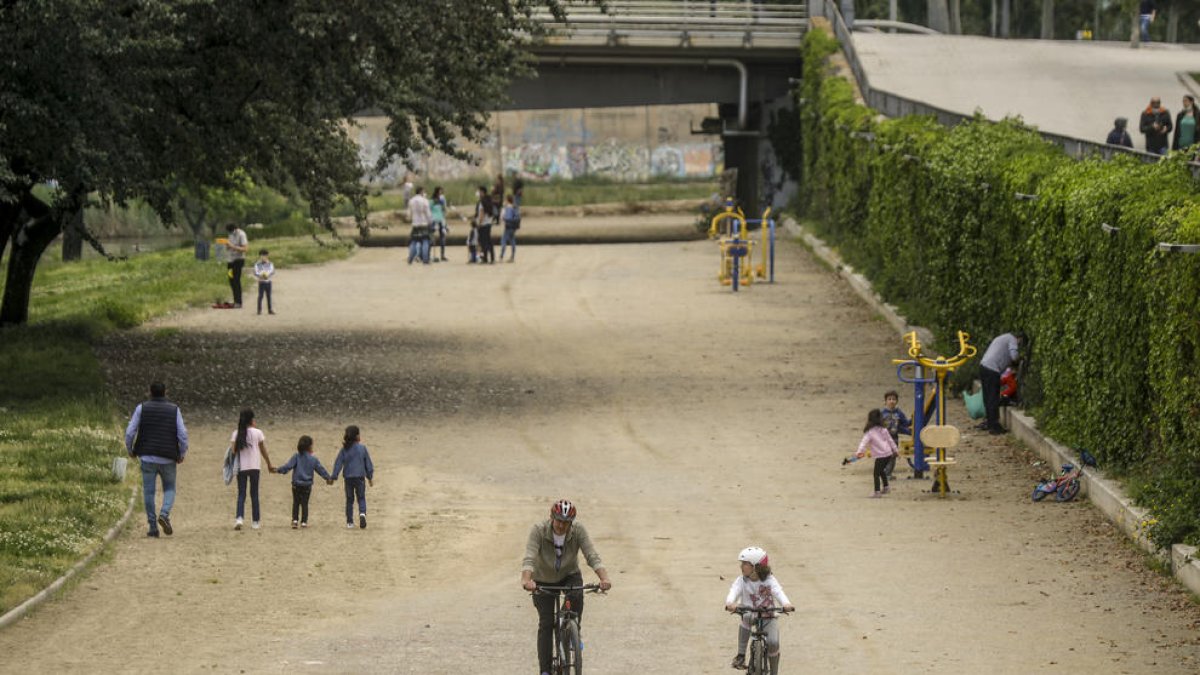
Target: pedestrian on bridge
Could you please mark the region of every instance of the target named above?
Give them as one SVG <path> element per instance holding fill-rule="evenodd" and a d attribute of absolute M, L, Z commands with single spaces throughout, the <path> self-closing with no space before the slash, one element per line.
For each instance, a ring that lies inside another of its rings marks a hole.
<path fill-rule="evenodd" d="M 1182 102 L 1183 108 L 1178 114 L 1176 120 L 1172 146 L 1172 150 L 1184 150 L 1196 144 L 1197 140 L 1197 128 L 1200 123 L 1200 111 L 1197 107 L 1193 96 L 1185 95 Z"/>
<path fill-rule="evenodd" d="M 1112 145 L 1118 145 L 1129 148 L 1133 148 L 1133 142 L 1127 130 L 1128 119 L 1124 117 L 1117 117 L 1114 121 L 1114 127 L 1107 136 L 1106 143 Z"/>
<path fill-rule="evenodd" d="M 1173 125 L 1169 111 L 1162 106 L 1160 97 L 1153 97 L 1148 107 L 1141 113 L 1139 128 L 1146 139 L 1146 151 L 1153 154 L 1166 154 L 1169 146 L 1168 138 L 1172 131 Z"/>

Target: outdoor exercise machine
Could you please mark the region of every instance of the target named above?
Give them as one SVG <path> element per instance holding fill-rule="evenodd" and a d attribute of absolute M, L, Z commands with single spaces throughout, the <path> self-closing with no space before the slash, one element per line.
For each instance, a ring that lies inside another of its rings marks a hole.
<path fill-rule="evenodd" d="M 969 344 L 969 334 L 958 330 L 957 338 L 959 349 L 958 354 L 952 357 L 938 356 L 931 358 L 924 354 L 917 334 L 914 330 L 903 337 L 908 345 L 908 358 L 892 360 L 897 366 L 897 376 L 900 381 L 914 385 L 913 438 L 912 442 L 914 479 L 925 478 L 925 472 L 932 469 L 934 473 L 934 484 L 931 490 L 944 497 L 948 493 L 947 468 L 956 464 L 955 459 L 947 455 L 948 450 L 957 446 L 961 436 L 957 427 L 947 424 L 946 409 L 946 376 L 975 356 L 977 348 Z M 926 400 L 926 388 L 929 384 L 933 387 L 927 404 Z M 926 448 L 932 449 L 932 460 L 927 459 Z M 911 377 L 904 372 L 907 368 L 913 369 Z M 931 377 L 926 371 L 932 371 Z"/>
<path fill-rule="evenodd" d="M 736 293 L 740 284 L 751 284 L 755 278 L 767 279 L 769 284 L 774 282 L 775 238 L 775 221 L 769 217 L 771 209 L 767 208 L 760 219 L 747 219 L 741 209 L 736 206 L 732 198 L 727 198 L 724 210 L 714 215 L 710 222 L 708 233 L 709 238 L 717 239 L 721 253 L 721 258 L 718 279 L 723 285 L 730 285 Z M 760 258 L 758 265 L 754 263 L 755 242 L 750 238 L 748 227 L 752 224 L 761 224 L 761 239 L 758 247 Z"/>

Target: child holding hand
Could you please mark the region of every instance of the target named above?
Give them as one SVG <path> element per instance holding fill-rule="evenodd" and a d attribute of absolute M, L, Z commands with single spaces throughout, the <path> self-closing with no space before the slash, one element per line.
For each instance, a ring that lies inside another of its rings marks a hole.
<path fill-rule="evenodd" d="M 276 470 L 277 474 L 286 474 L 294 469 L 292 480 L 292 529 L 308 527 L 309 501 L 312 489 L 314 472 L 326 480 L 327 484 L 332 484 L 333 480 L 313 452 L 313 440 L 310 436 L 304 435 L 299 438 L 296 453 L 283 465 Z"/>
<path fill-rule="evenodd" d="M 889 492 L 888 478 L 886 468 L 891 458 L 897 454 L 897 445 L 884 424 L 881 411 L 877 408 L 869 411 L 864 433 L 855 455 L 858 459 L 864 457 L 869 449 L 871 455 L 875 462 L 873 471 L 874 491 L 871 497 L 878 498 Z"/>
<path fill-rule="evenodd" d="M 343 475 L 346 501 L 346 528 L 354 528 L 353 512 L 356 496 L 359 512 L 359 528 L 367 528 L 365 490 L 367 485 L 373 486 L 373 476 L 374 468 L 367 447 L 361 443 L 360 429 L 352 424 L 345 429 L 343 446 L 336 457 L 331 480 L 336 480 L 339 474 Z"/>

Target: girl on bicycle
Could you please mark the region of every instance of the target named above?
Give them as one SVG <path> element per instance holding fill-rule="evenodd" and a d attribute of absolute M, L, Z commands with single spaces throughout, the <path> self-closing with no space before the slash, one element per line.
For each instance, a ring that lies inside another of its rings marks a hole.
<path fill-rule="evenodd" d="M 858 459 L 864 457 L 868 448 L 875 461 L 873 471 L 874 491 L 870 497 L 877 498 L 889 492 L 888 478 L 886 470 L 891 458 L 897 454 L 897 446 L 884 423 L 880 409 L 874 408 L 869 411 L 863 435 L 855 455 Z"/>
<path fill-rule="evenodd" d="M 733 613 L 740 607 L 749 607 L 757 609 L 780 607 L 789 612 L 795 609 L 772 573 L 767 553 L 761 547 L 751 546 L 742 550 L 738 557 L 741 573 L 734 581 L 726 598 L 725 609 Z M 772 675 L 778 675 L 780 644 L 777 619 L 772 615 L 764 622 L 765 638 Z M 745 654 L 753 615 L 743 613 L 738 632 L 737 652 L 731 664 L 734 669 L 746 669 Z"/>
<path fill-rule="evenodd" d="M 584 583 L 577 556 L 582 552 L 600 580 L 600 589 L 605 592 L 612 587 L 607 572 L 584 527 L 576 522 L 577 508 L 568 500 L 562 499 L 552 505 L 549 519 L 533 526 L 529 534 L 521 571 L 521 584 L 526 591 L 534 592 L 539 585 L 560 586 L 580 586 Z M 534 594 L 533 601 L 539 615 L 537 646 L 540 672 L 545 675 L 551 671 L 555 600 L 554 595 Z M 573 609 L 581 620 L 583 607 L 583 592 L 572 592 L 567 595 Z"/>

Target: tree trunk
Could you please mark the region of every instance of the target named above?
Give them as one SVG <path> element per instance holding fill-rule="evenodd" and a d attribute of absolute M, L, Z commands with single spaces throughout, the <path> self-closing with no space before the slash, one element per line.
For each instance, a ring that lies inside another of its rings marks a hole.
<path fill-rule="evenodd" d="M 1175 2 L 1167 7 L 1167 16 L 1166 43 L 1178 43 L 1178 31 L 1181 11 Z"/>
<path fill-rule="evenodd" d="M 1131 25 L 1131 30 L 1130 47 L 1135 49 L 1140 47 L 1140 18 L 1139 9 L 1137 3 L 1134 2 Z"/>
<path fill-rule="evenodd" d="M 183 197 L 179 201 L 180 209 L 192 231 L 195 245 L 195 259 L 200 260 L 208 260 L 209 256 L 207 239 L 205 235 L 205 228 L 207 208 L 203 203 Z"/>
<path fill-rule="evenodd" d="M 84 213 L 81 209 L 72 220 L 70 225 L 64 228 L 62 243 L 62 260 L 65 262 L 77 261 L 81 260 L 84 240 L 82 235 L 84 224 L 83 219 Z"/>
<path fill-rule="evenodd" d="M 928 27 L 942 33 L 950 33 L 949 14 L 947 0 L 927 0 Z"/>
<path fill-rule="evenodd" d="M 56 213 L 26 190 L 21 199 L 22 208 L 18 216 L 18 221 L 10 238 L 11 248 L 3 297 L 0 303 L 0 326 L 23 324 L 28 320 L 30 299 L 34 275 L 42 254 L 62 231 L 62 222 Z"/>
<path fill-rule="evenodd" d="M 1046 40 L 1054 40 L 1054 0 L 1042 0 L 1041 25 L 1041 39 Z"/>
<path fill-rule="evenodd" d="M 1011 0 L 1001 0 L 1000 22 L 999 33 L 1000 38 L 1007 39 L 1010 34 L 1011 8 Z"/>
<path fill-rule="evenodd" d="M 950 0 L 950 4 L 949 8 L 950 14 L 950 28 L 952 33 L 956 35 L 962 35 L 961 0 Z"/>

